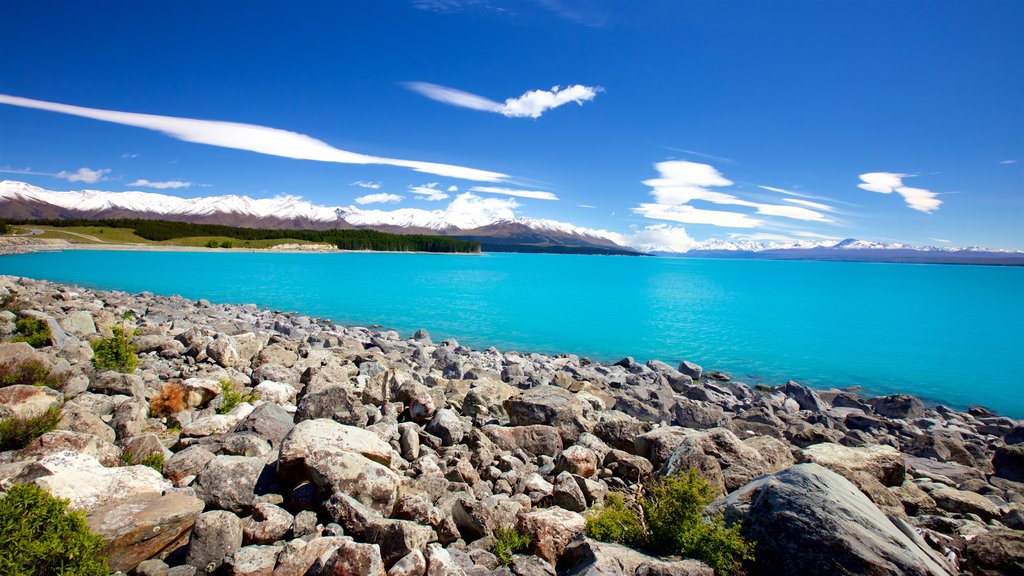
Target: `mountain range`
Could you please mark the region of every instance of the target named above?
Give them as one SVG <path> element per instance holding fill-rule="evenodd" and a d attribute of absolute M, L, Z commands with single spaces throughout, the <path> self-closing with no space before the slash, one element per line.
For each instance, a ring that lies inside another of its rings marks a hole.
<path fill-rule="evenodd" d="M 18 181 L 0 180 L 0 218 L 16 220 L 45 219 L 106 219 L 125 218 L 158 219 L 254 228 L 291 229 L 371 229 L 389 233 L 436 234 L 478 241 L 486 251 L 559 252 L 636 255 L 644 253 L 662 256 L 794 260 L 817 260 L 1024 265 L 1024 252 L 971 247 L 967 248 L 921 246 L 899 243 L 881 243 L 854 239 L 834 240 L 804 240 L 789 242 L 744 240 L 733 242 L 714 239 L 696 243 L 684 252 L 663 250 L 656 246 L 633 247 L 625 245 L 628 236 L 552 220 L 516 216 L 510 209 L 497 207 L 468 210 L 445 209 L 433 210 L 406 208 L 391 210 L 365 209 L 353 206 L 319 206 L 293 196 L 259 199 L 236 195 L 186 198 L 150 192 L 51 191 Z"/>

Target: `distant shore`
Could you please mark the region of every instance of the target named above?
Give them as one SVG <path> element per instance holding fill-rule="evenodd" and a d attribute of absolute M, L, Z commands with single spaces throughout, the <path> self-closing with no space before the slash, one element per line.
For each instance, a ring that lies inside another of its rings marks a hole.
<path fill-rule="evenodd" d="M 77 243 L 59 239 L 44 239 L 27 236 L 2 236 L 0 240 L 0 256 L 6 255 L 73 250 L 143 251 L 162 252 L 232 253 L 270 253 L 293 254 L 372 253 L 405 254 L 439 254 L 478 255 L 482 253 L 454 252 L 351 250 L 342 250 L 329 245 L 317 244 L 282 244 L 266 248 L 258 248 L 242 247 L 232 248 L 146 244 L 112 243 Z"/>

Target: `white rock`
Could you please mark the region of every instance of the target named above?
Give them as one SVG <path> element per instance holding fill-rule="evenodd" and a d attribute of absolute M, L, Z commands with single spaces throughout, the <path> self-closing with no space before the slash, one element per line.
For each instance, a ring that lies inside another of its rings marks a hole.
<path fill-rule="evenodd" d="M 64 451 L 47 456 L 29 467 L 24 474 L 34 478 L 35 483 L 57 497 L 69 499 L 71 508 L 90 510 L 109 503 L 140 494 L 151 493 L 161 494 L 172 488 L 171 483 L 158 472 L 146 466 L 141 465 L 111 468 L 104 467 L 95 457 L 70 451 Z"/>
<path fill-rule="evenodd" d="M 289 384 L 277 382 L 270 380 L 266 380 L 255 387 L 255 391 L 259 396 L 261 400 L 280 405 L 294 405 L 298 390 L 293 386 Z"/>

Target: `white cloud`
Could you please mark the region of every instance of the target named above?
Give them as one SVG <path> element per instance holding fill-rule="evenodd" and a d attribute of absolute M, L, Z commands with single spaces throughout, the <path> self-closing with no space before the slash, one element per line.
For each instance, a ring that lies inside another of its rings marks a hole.
<path fill-rule="evenodd" d="M 469 180 L 488 182 L 499 182 L 507 178 L 506 174 L 447 164 L 372 156 L 338 149 L 322 141 L 306 135 L 279 129 L 250 124 L 184 118 L 88 108 L 0 94 L 0 104 L 5 104 L 66 114 L 158 131 L 177 139 L 189 142 L 242 150 L 280 157 L 348 164 L 377 164 L 404 167 L 419 172 Z"/>
<path fill-rule="evenodd" d="M 782 234 L 768 233 L 740 234 L 742 233 L 732 233 L 728 235 L 730 239 L 737 240 L 765 241 L 786 242 L 795 242 L 794 238 Z"/>
<path fill-rule="evenodd" d="M 809 238 L 814 238 L 826 240 L 842 240 L 842 238 L 840 237 L 817 233 L 813 232 L 801 231 L 792 232 L 795 236 Z"/>
<path fill-rule="evenodd" d="M 655 203 L 642 205 L 633 211 L 649 218 L 696 224 L 708 224 L 725 227 L 749 228 L 761 225 L 763 221 L 743 213 L 717 210 L 700 209 L 689 205 L 695 201 L 754 208 L 758 214 L 807 221 L 830 222 L 834 221 L 817 211 L 806 207 L 760 203 L 742 199 L 732 194 L 710 189 L 710 187 L 731 186 L 733 182 L 724 177 L 718 170 L 707 164 L 684 161 L 666 161 L 655 164 L 660 177 L 646 180 L 644 184 L 651 187 Z"/>
<path fill-rule="evenodd" d="M 1016 164 L 1018 160 L 1014 160 L 1010 159 L 1008 160 L 1003 160 L 998 163 L 1004 165 L 1009 165 Z"/>
<path fill-rule="evenodd" d="M 668 224 L 659 223 L 648 226 L 626 235 L 618 234 L 609 234 L 610 239 L 621 245 L 628 246 L 643 252 L 684 252 L 699 243 L 689 236 L 685 228 L 681 226 L 672 226 Z"/>
<path fill-rule="evenodd" d="M 458 191 L 458 186 L 454 185 L 452 185 L 447 188 L 447 191 L 453 193 Z"/>
<path fill-rule="evenodd" d="M 597 207 L 593 205 L 581 204 L 576 205 L 581 208 L 592 209 L 596 208 Z"/>
<path fill-rule="evenodd" d="M 446 199 L 450 196 L 448 194 L 438 189 L 439 183 L 436 182 L 429 183 L 417 186 L 410 186 L 408 187 L 411 192 L 416 195 L 418 199 L 430 201 L 437 201 Z M 451 190 L 452 186 L 448 189 Z"/>
<path fill-rule="evenodd" d="M 89 168 L 83 167 L 74 172 L 61 171 L 53 175 L 57 178 L 65 179 L 71 182 L 82 182 L 87 184 L 91 184 L 105 179 L 106 174 L 110 173 L 111 169 L 102 169 L 94 170 Z"/>
<path fill-rule="evenodd" d="M 123 159 L 132 159 L 136 158 L 140 156 L 140 154 L 136 153 L 125 153 L 121 155 L 122 160 Z"/>
<path fill-rule="evenodd" d="M 797 198 L 784 198 L 783 201 L 801 205 L 812 209 L 830 212 L 834 210 L 834 208 L 828 205 L 822 203 L 805 200 Z"/>
<path fill-rule="evenodd" d="M 948 239 L 934 238 L 930 238 L 930 240 L 941 243 L 947 244 L 952 242 L 952 241 Z"/>
<path fill-rule="evenodd" d="M 136 186 L 147 187 L 157 189 L 171 189 L 188 188 L 192 186 L 191 182 L 173 180 L 169 181 L 151 181 L 144 179 L 138 179 L 133 182 L 129 183 L 128 186 Z"/>
<path fill-rule="evenodd" d="M 404 197 L 395 194 L 383 193 L 377 193 L 375 194 L 370 194 L 355 198 L 354 201 L 359 204 L 384 203 L 399 203 Z"/>
<path fill-rule="evenodd" d="M 938 199 L 938 194 L 929 190 L 904 186 L 902 179 L 911 176 L 906 174 L 883 172 L 864 173 L 859 176 L 862 182 L 858 187 L 865 190 L 878 193 L 887 194 L 895 192 L 902 196 L 907 205 L 912 209 L 927 213 L 935 212 L 943 202 Z"/>
<path fill-rule="evenodd" d="M 550 192 L 542 191 L 511 189 L 499 187 L 483 186 L 474 186 L 469 190 L 476 192 L 489 193 L 528 198 L 554 201 L 559 199 L 556 195 Z"/>
<path fill-rule="evenodd" d="M 527 92 L 517 98 L 507 98 L 503 104 L 485 97 L 456 89 L 424 82 L 407 82 L 403 85 L 413 91 L 433 100 L 455 106 L 501 114 L 507 117 L 521 117 L 538 118 L 546 111 L 574 102 L 579 105 L 594 99 L 603 88 L 574 85 L 563 88 L 555 86 L 550 90 L 535 90 Z"/>
<path fill-rule="evenodd" d="M 373 189 L 380 189 L 382 185 L 382 182 L 366 181 L 360 181 L 351 182 L 350 186 L 356 186 L 364 188 Z"/>

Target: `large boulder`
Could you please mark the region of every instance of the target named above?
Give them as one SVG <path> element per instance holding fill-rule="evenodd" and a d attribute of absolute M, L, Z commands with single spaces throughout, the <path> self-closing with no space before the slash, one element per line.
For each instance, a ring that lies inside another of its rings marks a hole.
<path fill-rule="evenodd" d="M 401 477 L 388 468 L 355 452 L 334 446 L 313 446 L 289 445 L 286 437 L 278 463 L 278 477 L 286 485 L 293 486 L 310 479 L 325 495 L 340 492 L 351 496 L 366 506 L 383 515 L 390 515 L 398 498 Z"/>
<path fill-rule="evenodd" d="M 1002 576 L 1006 575 L 1019 576 L 1024 574 L 1024 531 L 1017 530 L 997 529 L 980 535 L 969 541 L 964 557 L 963 567 L 972 574 L 979 576 Z"/>
<path fill-rule="evenodd" d="M 67 451 L 85 454 L 97 458 L 103 466 L 113 467 L 121 464 L 122 451 L 118 447 L 107 441 L 90 434 L 60 430 L 55 430 L 46 433 L 31 442 L 24 448 L 14 453 L 11 460 L 27 462 L 39 460 L 50 454 Z"/>
<path fill-rule="evenodd" d="M 194 486 L 198 497 L 204 501 L 209 509 L 228 510 L 240 514 L 247 512 L 251 506 L 265 466 L 264 459 L 242 456 L 220 455 L 209 460 L 205 466 L 199 473 Z"/>
<path fill-rule="evenodd" d="M 304 459 L 311 453 L 319 451 L 348 451 L 353 452 L 386 466 L 390 465 L 392 456 L 392 447 L 371 431 L 358 427 L 343 425 L 328 419 L 317 419 L 299 422 L 281 442 L 281 466 L 287 468 L 292 462 Z"/>
<path fill-rule="evenodd" d="M 741 521 L 744 534 L 758 543 L 755 566 L 751 574 L 767 575 L 782 574 L 888 575 L 951 576 L 951 570 L 937 554 L 928 550 L 923 540 L 911 536 L 913 530 L 907 525 L 902 530 L 848 480 L 820 465 L 809 463 L 797 465 L 753 481 L 712 506 L 712 511 L 723 511 L 728 523 Z"/>
<path fill-rule="evenodd" d="M 252 412 L 233 427 L 232 432 L 253 432 L 269 442 L 275 446 L 279 446 L 281 442 L 294 427 L 293 416 L 279 405 L 267 402 L 256 407 Z"/>
<path fill-rule="evenodd" d="M 721 471 L 726 492 L 730 492 L 739 488 L 758 476 L 767 473 L 770 469 L 770 465 L 757 450 L 741 442 L 735 434 L 726 428 L 714 428 L 703 431 L 689 431 L 669 458 L 664 467 L 665 472 L 683 472 L 705 458 L 710 457 L 716 460 Z"/>
<path fill-rule="evenodd" d="M 92 510 L 87 517 L 90 529 L 105 539 L 104 553 L 108 555 L 111 571 L 130 572 L 143 561 L 170 550 L 173 545 L 189 532 L 204 506 L 201 500 L 184 494 L 171 492 L 165 495 L 146 493 L 115 501 Z"/>
<path fill-rule="evenodd" d="M 52 407 L 60 407 L 63 402 L 63 394 L 48 387 L 18 384 L 0 388 L 0 419 L 9 418 L 30 418 L 40 416 Z"/>
<path fill-rule="evenodd" d="M 564 443 L 569 444 L 582 432 L 589 432 L 594 425 L 586 418 L 593 409 L 589 404 L 572 392 L 553 385 L 545 385 L 532 388 L 505 401 L 504 405 L 511 423 L 516 426 L 533 425 L 550 425 L 558 429 Z"/>
<path fill-rule="evenodd" d="M 992 460 L 992 465 L 996 476 L 1017 482 L 1024 482 L 1024 444 L 1013 444 L 1000 447 L 996 450 Z"/>
<path fill-rule="evenodd" d="M 570 543 L 582 535 L 586 524 L 585 519 L 579 514 L 556 507 L 539 509 L 519 514 L 517 522 L 518 529 L 530 537 L 535 554 L 552 564 L 556 563 Z"/>
<path fill-rule="evenodd" d="M 357 393 L 351 391 L 347 385 L 339 385 L 335 384 L 307 393 L 299 402 L 296 416 L 299 421 L 314 419 L 329 419 L 345 425 L 360 427 L 366 426 L 368 420 L 366 410 Z"/>
<path fill-rule="evenodd" d="M 714 576 L 714 571 L 704 563 L 694 560 L 675 560 L 652 557 L 622 545 L 599 542 L 586 538 L 570 544 L 557 564 L 558 574 L 565 576 L 617 576 L 621 575 L 670 576 Z"/>
<path fill-rule="evenodd" d="M 188 551 L 184 562 L 195 567 L 201 572 L 211 573 L 217 570 L 224 562 L 226 557 L 240 549 L 243 541 L 243 531 L 240 519 L 230 512 L 217 510 L 201 514 L 195 521 L 189 540 Z"/>
<path fill-rule="evenodd" d="M 809 446 L 803 450 L 803 456 L 806 461 L 816 463 L 849 478 L 855 472 L 865 472 L 874 477 L 885 486 L 898 486 L 904 483 L 906 475 L 906 466 L 901 453 L 895 448 L 885 445 L 875 445 L 858 448 L 853 448 L 831 443 L 820 443 Z"/>
<path fill-rule="evenodd" d="M 69 499 L 71 508 L 89 511 L 107 504 L 143 494 L 161 494 L 171 489 L 171 484 L 158 472 L 149 467 L 140 465 L 114 468 L 104 467 L 95 457 L 70 451 L 66 451 L 49 455 L 27 467 L 14 482 L 33 482 L 57 497 Z"/>
<path fill-rule="evenodd" d="M 921 400 L 913 396 L 905 394 L 898 394 L 894 395 L 873 398 L 868 401 L 873 407 L 876 413 L 889 418 L 904 419 L 918 418 L 924 416 L 926 412 L 923 404 Z"/>
<path fill-rule="evenodd" d="M 558 429 L 551 426 L 538 425 L 510 426 L 487 425 L 483 427 L 482 431 L 497 447 L 503 450 L 513 451 L 520 449 L 536 456 L 544 455 L 554 457 L 560 453 L 564 444 Z"/>

